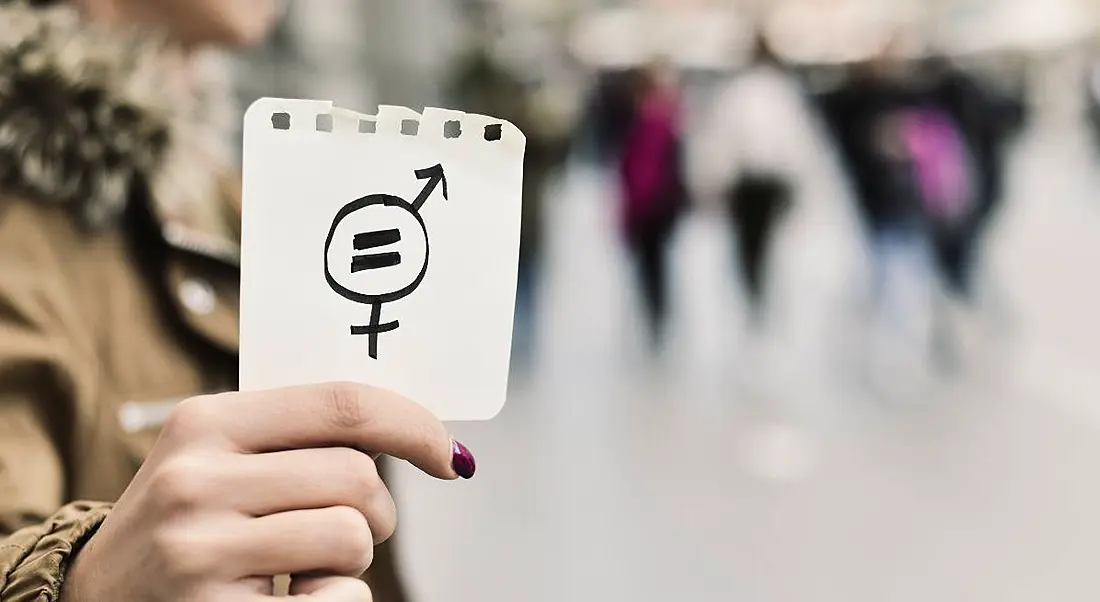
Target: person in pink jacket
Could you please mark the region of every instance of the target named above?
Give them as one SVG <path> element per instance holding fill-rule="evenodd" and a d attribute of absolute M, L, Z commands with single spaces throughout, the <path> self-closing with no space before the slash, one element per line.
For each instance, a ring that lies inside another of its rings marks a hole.
<path fill-rule="evenodd" d="M 663 338 L 668 305 L 667 264 L 668 247 L 677 219 L 685 205 L 686 189 L 682 167 L 680 95 L 671 67 L 663 63 L 655 63 L 637 71 L 635 79 L 633 116 L 623 144 L 618 166 L 621 187 L 620 206 L 620 224 L 626 243 L 635 263 L 643 296 L 646 317 L 654 343 L 659 344 Z"/>

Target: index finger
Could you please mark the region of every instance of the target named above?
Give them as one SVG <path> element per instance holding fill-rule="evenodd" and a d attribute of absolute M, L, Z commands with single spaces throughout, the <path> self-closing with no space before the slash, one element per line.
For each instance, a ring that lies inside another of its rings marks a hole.
<path fill-rule="evenodd" d="M 215 424 L 210 425 L 240 453 L 259 453 L 321 447 L 351 447 L 367 452 L 382 453 L 406 460 L 432 476 L 451 480 L 459 476 L 454 466 L 460 455 L 469 455 L 465 448 L 453 440 L 444 425 L 426 408 L 391 391 L 356 383 L 328 383 L 257 392 L 228 393 L 204 398 L 210 412 L 202 412 Z"/>

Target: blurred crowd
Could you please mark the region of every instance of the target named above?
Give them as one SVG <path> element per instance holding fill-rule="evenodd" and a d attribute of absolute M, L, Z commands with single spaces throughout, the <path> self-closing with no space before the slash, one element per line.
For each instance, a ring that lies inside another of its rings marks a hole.
<path fill-rule="evenodd" d="M 369 35 L 341 38 L 293 3 L 274 42 L 248 60 L 242 100 L 262 89 L 333 97 L 350 106 L 383 103 L 436 104 L 508 118 L 528 134 L 516 351 L 521 367 L 532 352 L 548 203 L 555 202 L 552 181 L 568 166 L 594 166 L 617 182 L 618 193 L 607 199 L 617 213 L 618 237 L 632 265 L 644 327 L 654 351 L 661 350 L 668 326 L 670 274 L 669 250 L 684 216 L 694 212 L 724 223 L 734 244 L 730 264 L 745 291 L 750 322 L 761 332 L 768 327 L 771 252 L 792 214 L 815 200 L 813 167 L 826 155 L 849 187 L 851 208 L 860 217 L 859 241 L 872 265 L 863 313 L 872 334 L 865 353 L 873 371 L 887 372 L 898 364 L 950 374 L 961 370 L 982 340 L 979 317 L 985 243 L 1006 195 L 1006 162 L 1029 113 L 1028 76 L 1051 57 L 1091 48 L 1091 37 L 1040 22 L 1015 37 L 975 25 L 1026 20 L 1017 6 L 849 2 L 734 3 L 630 3 L 604 7 L 580 3 L 517 3 L 471 0 L 442 7 L 425 0 L 401 10 L 382 10 L 362 19 L 370 32 L 405 31 L 430 25 L 424 15 L 445 12 L 459 26 L 434 37 L 427 50 L 410 46 L 379 56 Z M 1098 76 L 1089 72 L 1077 83 L 1091 101 L 1093 123 L 1100 123 Z M 275 63 L 280 70 L 256 76 L 255 65 Z M 368 55 L 388 64 L 379 72 Z"/>

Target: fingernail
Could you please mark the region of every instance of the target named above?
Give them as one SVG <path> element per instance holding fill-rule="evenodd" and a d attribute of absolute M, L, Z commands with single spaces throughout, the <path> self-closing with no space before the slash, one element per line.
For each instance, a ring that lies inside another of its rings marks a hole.
<path fill-rule="evenodd" d="M 476 469 L 476 463 L 472 454 L 468 448 L 456 440 L 452 438 L 452 465 L 456 473 L 464 479 L 469 479 L 473 477 Z"/>

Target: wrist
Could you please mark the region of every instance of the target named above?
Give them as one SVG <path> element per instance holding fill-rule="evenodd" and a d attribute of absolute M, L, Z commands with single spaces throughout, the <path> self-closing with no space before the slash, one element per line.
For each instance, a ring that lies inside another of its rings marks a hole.
<path fill-rule="evenodd" d="M 81 594 L 84 590 L 84 568 L 85 563 L 81 562 L 82 550 L 75 550 L 61 581 L 61 585 L 58 597 L 58 602 L 82 602 L 86 598 Z"/>
<path fill-rule="evenodd" d="M 81 602 L 98 599 L 95 595 L 90 594 L 92 580 L 95 575 L 94 567 L 95 561 L 92 557 L 96 546 L 96 535 L 103 522 L 99 522 L 94 529 L 88 533 L 80 540 L 74 543 L 61 577 L 57 602 Z"/>

